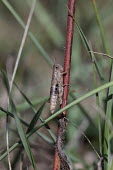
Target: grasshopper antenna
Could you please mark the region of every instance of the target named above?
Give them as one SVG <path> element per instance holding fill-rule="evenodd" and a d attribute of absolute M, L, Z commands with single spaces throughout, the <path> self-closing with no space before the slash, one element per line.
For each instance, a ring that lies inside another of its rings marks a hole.
<path fill-rule="evenodd" d="M 56 56 L 55 56 L 53 57 L 52 57 L 54 65 L 56 64 Z"/>

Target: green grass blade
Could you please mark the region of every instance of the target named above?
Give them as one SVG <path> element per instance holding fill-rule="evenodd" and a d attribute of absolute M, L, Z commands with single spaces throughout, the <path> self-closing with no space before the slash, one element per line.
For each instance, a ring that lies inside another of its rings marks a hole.
<path fill-rule="evenodd" d="M 74 21 L 76 25 L 79 32 L 81 38 L 86 48 L 86 49 L 88 52 L 91 51 L 88 41 L 84 33 L 74 18 Z M 88 54 L 92 57 L 91 53 Z"/>
<path fill-rule="evenodd" d="M 109 170 L 110 161 L 111 157 L 111 147 L 112 149 L 111 143 L 110 132 L 108 126 L 108 125 L 105 121 L 104 133 L 104 137 L 106 141 L 104 141 L 104 155 L 105 153 L 108 157 L 108 163 L 104 165 L 107 167 L 105 168 Z M 109 101 L 105 101 L 107 102 L 106 109 L 106 116 L 108 120 L 112 120 L 112 112 L 113 104 L 113 100 L 112 97 Z M 113 87 L 110 87 L 108 91 L 108 97 L 113 94 Z M 110 80 L 113 80 L 113 65 L 112 67 Z M 107 141 L 107 146 L 106 144 Z"/>
<path fill-rule="evenodd" d="M 99 143 L 99 147 L 100 155 L 102 155 L 102 124 L 103 126 L 101 118 L 99 111 L 97 111 L 97 115 L 98 125 L 98 133 Z M 96 68 L 95 64 L 93 64 L 93 68 L 94 80 L 94 87 L 97 88 L 98 86 L 97 76 L 96 72 Z M 96 95 L 96 103 L 97 107 L 100 106 L 100 100 L 99 102 L 100 97 L 98 92 Z M 92 55 L 93 57 L 93 54 Z"/>
<path fill-rule="evenodd" d="M 96 18 L 99 28 L 102 41 L 105 52 L 108 54 L 110 53 L 109 48 L 108 42 L 106 36 L 106 32 L 104 31 L 104 27 L 103 27 L 99 13 L 99 11 L 97 7 L 96 1 L 94 0 L 92 2 L 92 3 L 94 10 Z M 110 169 L 109 164 L 110 166 L 111 152 L 110 136 L 110 134 L 107 122 L 105 122 L 104 131 L 104 138 L 105 140 L 103 142 L 103 154 L 106 154 L 108 157 L 108 162 L 109 163 L 105 162 L 105 169 L 109 169 L 108 170 Z M 113 105 L 112 103 L 112 99 L 110 100 L 106 103 L 106 116 L 108 119 L 109 120 L 113 119 L 112 118 L 112 109 Z M 113 73 L 113 62 L 111 61 L 109 61 L 110 69 L 109 78 L 110 76 L 109 81 L 112 81 Z M 110 87 L 107 92 L 107 97 L 108 99 L 109 95 L 111 95 L 113 91 L 113 87 Z M 107 146 L 106 144 L 107 141 Z"/>
<path fill-rule="evenodd" d="M 111 158 L 110 167 L 109 165 L 109 170 L 113 170 L 113 158 Z"/>
<path fill-rule="evenodd" d="M 39 42 L 32 33 L 33 32 L 28 32 L 28 34 L 30 38 L 37 48 L 48 64 L 51 66 L 53 65 L 53 61 L 52 60 L 46 52 Z M 14 9 L 11 5 L 7 0 L 2 0 L 2 1 L 4 4 L 15 18 L 17 21 L 22 27 L 23 28 L 25 28 L 25 25 L 23 21 Z"/>
<path fill-rule="evenodd" d="M 29 105 L 34 111 L 35 112 L 36 111 L 33 104 L 32 103 L 28 98 L 22 91 L 18 86 L 16 83 L 14 83 L 17 88 L 20 92 L 26 101 Z"/>
<path fill-rule="evenodd" d="M 39 129 L 43 126 L 47 124 L 47 123 L 55 118 L 59 115 L 64 111 L 67 110 L 72 107 L 84 100 L 89 97 L 96 94 L 97 93 L 111 86 L 113 86 L 113 81 L 110 82 L 105 84 L 93 90 L 79 98 L 69 104 L 63 108 L 61 109 L 57 112 L 53 114 L 53 115 L 48 118 L 42 123 L 30 131 L 26 136 L 28 138 L 33 134 Z M 20 141 L 16 143 L 12 146 L 11 146 L 9 150 L 10 152 L 14 150 L 21 142 L 22 141 Z M 6 155 L 7 157 L 7 152 L 6 152 L 0 156 L 0 160 L 2 160 Z"/>
<path fill-rule="evenodd" d="M 96 1 L 94 0 L 92 0 L 92 3 L 94 10 L 96 18 L 99 28 L 100 32 L 103 45 L 106 53 L 109 54 L 109 50 L 107 41 L 105 32 L 100 18 L 99 12 L 97 8 Z"/>
<path fill-rule="evenodd" d="M 43 103 L 43 104 L 36 113 L 33 118 L 28 128 L 27 133 L 31 131 L 35 126 L 41 114 L 46 103 Z"/>
<path fill-rule="evenodd" d="M 83 112 L 83 114 L 93 127 L 94 128 L 96 128 L 96 126 L 92 119 L 91 118 L 84 108 L 79 102 L 78 105 L 79 109 L 80 108 L 82 114 Z M 71 93 L 70 96 L 74 101 L 76 98 L 76 96 L 75 95 Z"/>
<path fill-rule="evenodd" d="M 21 141 L 20 141 L 16 143 L 11 147 L 10 146 L 9 152 L 13 151 L 13 150 L 21 144 Z M 3 153 L 0 157 L 0 161 L 4 159 L 7 155 L 7 151 Z"/>
<path fill-rule="evenodd" d="M 50 39 L 51 37 L 52 42 L 56 45 L 58 46 L 65 41 L 64 37 L 60 30 L 59 31 L 58 26 L 55 22 L 51 15 L 48 13 L 47 8 L 44 7 L 41 1 L 37 0 L 37 1 L 34 13 L 38 22 L 40 22 L 43 27 L 47 33 L 49 37 Z M 26 0 L 26 4 L 27 2 L 30 7 L 31 5 L 31 0 Z M 49 27 L 47 26 L 48 24 L 49 26 Z"/>
<path fill-rule="evenodd" d="M 105 162 L 105 168 L 109 170 L 110 169 L 109 164 L 110 166 L 111 149 L 110 138 L 109 128 L 108 127 L 107 122 L 105 122 L 104 133 L 104 137 L 106 141 L 103 142 L 104 143 L 103 146 L 103 154 L 109 155 L 108 156 L 108 163 Z M 96 2 L 95 0 L 93 1 L 92 2 L 94 9 L 96 17 L 100 32 L 102 41 L 103 43 L 104 48 L 106 53 L 108 54 L 110 53 L 109 51 L 108 44 L 105 32 L 100 18 L 99 12 L 97 8 Z M 111 117 L 112 112 L 112 108 L 113 104 L 112 103 L 112 99 L 108 101 L 106 107 L 106 117 L 110 120 L 112 119 L 112 115 Z M 111 81 L 113 76 L 113 64 L 110 63 L 112 62 L 109 62 L 110 66 L 111 70 L 110 68 L 110 72 L 109 74 L 110 76 L 109 80 Z M 111 86 L 108 90 L 107 97 L 112 94 L 113 90 L 113 89 Z M 107 142 L 108 146 L 106 146 L 106 142 Z"/>
<path fill-rule="evenodd" d="M 8 166 L 10 170 L 11 170 L 11 160 L 9 152 L 9 124 L 8 113 L 6 116 L 6 147 L 7 145 L 6 149 L 7 147 L 8 159 Z M 3 82 L 7 92 L 8 97 L 7 95 L 8 99 L 7 97 L 7 103 L 6 101 L 7 105 L 7 110 L 9 108 L 9 104 L 10 92 L 10 86 L 9 81 L 5 72 L 3 71 L 1 71 L 2 77 Z"/>
<path fill-rule="evenodd" d="M 111 152 L 110 136 L 108 125 L 106 121 L 105 123 L 104 130 L 103 139 L 106 139 L 103 142 L 103 154 L 106 154 L 108 157 L 108 163 L 105 161 L 104 160 L 105 164 L 103 165 L 105 165 L 105 169 L 109 169 L 108 170 L 110 169 L 109 164 L 110 166 Z M 94 8 L 95 14 L 99 28 L 100 32 L 103 45 L 104 48 L 106 53 L 109 54 L 109 51 L 108 44 L 105 32 L 101 21 L 99 13 L 97 8 L 96 1 L 94 0 L 92 2 Z M 108 120 L 110 120 L 113 118 L 111 117 L 113 104 L 112 103 L 112 98 L 111 100 L 107 102 L 106 109 L 106 118 L 107 116 Z M 109 78 L 110 76 L 109 80 L 111 81 L 113 76 L 113 64 L 112 64 L 113 62 L 109 61 L 110 69 Z M 107 96 L 107 97 L 112 94 L 113 91 L 113 87 L 111 87 L 108 89 Z M 107 146 L 106 144 L 107 141 Z"/>
<path fill-rule="evenodd" d="M 16 86 L 26 101 L 33 110 L 35 113 L 36 116 L 37 114 L 37 112 L 35 108 L 32 103 L 28 98 L 20 89 L 17 85 Z M 56 136 L 48 125 L 45 126 L 51 136 L 54 140 L 55 142 L 56 140 Z M 41 121 L 42 123 L 44 121 L 42 117 L 40 115 L 39 118 Z M 45 103 L 47 101 L 46 99 Z"/>
<path fill-rule="evenodd" d="M 38 135 L 39 136 L 43 139 L 50 144 L 55 144 L 55 142 L 54 141 L 44 134 L 40 132 L 36 132 Z"/>
<path fill-rule="evenodd" d="M 28 32 L 28 34 L 30 38 L 39 51 L 46 61 L 51 68 L 53 65 L 53 61 L 44 49 L 41 45 L 40 43 L 35 37 L 32 32 Z"/>
<path fill-rule="evenodd" d="M 106 53 L 108 54 L 110 53 L 109 50 L 108 42 L 106 36 L 101 20 L 98 9 L 96 3 L 96 1 L 94 0 L 92 2 L 95 13 L 95 14 L 99 28 L 100 32 L 103 45 Z M 105 122 L 104 133 L 104 137 L 106 141 L 103 142 L 104 143 L 103 146 L 103 154 L 104 154 L 108 155 L 108 163 L 105 162 L 105 168 L 109 170 L 110 161 L 111 153 L 110 135 L 109 130 L 107 123 L 108 122 Z M 108 101 L 106 107 L 106 117 L 110 120 L 112 119 L 112 115 L 111 117 L 112 112 L 112 108 L 113 104 L 112 103 L 112 99 Z M 111 82 L 113 75 L 113 64 L 110 63 L 113 63 L 113 62 L 110 61 L 109 63 L 110 65 L 110 74 L 109 72 L 110 77 L 109 79 Z M 113 89 L 111 86 L 108 90 L 107 97 L 112 94 Z M 106 146 L 106 142 L 107 142 L 108 146 Z"/>
<path fill-rule="evenodd" d="M 29 110 L 27 109 L 31 108 L 31 105 L 27 103 L 29 102 L 22 102 L 22 104 L 17 105 L 17 109 L 19 112 Z M 43 102 L 48 100 L 50 98 L 48 97 L 39 97 L 41 98 L 36 98 L 32 99 L 32 105 L 35 106 Z"/>
<path fill-rule="evenodd" d="M 52 144 L 54 143 L 53 140 L 52 140 L 48 137 L 47 136 L 40 132 L 36 132 L 36 134 L 49 143 Z M 7 114 L 13 118 L 14 118 L 14 114 L 4 109 L 5 108 L 0 107 L 0 109 L 3 113 Z M 29 127 L 29 124 L 20 118 L 19 118 L 21 122 L 24 126 Z"/>
<path fill-rule="evenodd" d="M 105 84 L 97 88 L 82 96 L 74 101 L 67 105 L 66 106 L 55 113 L 44 121 L 45 122 L 41 124 L 37 127 L 32 130 L 28 135 L 28 137 L 38 129 L 53 119 L 58 116 L 58 115 L 66 110 L 67 110 L 72 107 L 79 103 L 80 102 L 93 95 L 94 95 L 99 92 L 111 86 L 113 86 L 113 81 L 110 82 Z"/>
<path fill-rule="evenodd" d="M 9 82 L 6 74 L 4 70 L 0 70 L 0 74 L 2 75 L 2 79 L 5 86 L 8 94 L 9 94 L 10 90 Z"/>
<path fill-rule="evenodd" d="M 29 143 L 28 139 L 26 137 L 25 133 L 21 124 L 21 122 L 17 114 L 16 108 L 12 100 L 10 99 L 11 108 L 14 116 L 15 120 L 19 135 L 21 139 L 23 145 L 28 156 L 30 161 L 31 161 L 32 165 L 33 166 L 35 170 L 37 169 L 36 166 L 32 153 Z"/>
<path fill-rule="evenodd" d="M 99 66 L 98 65 L 97 61 L 96 60 L 94 55 L 92 55 L 92 53 L 90 51 L 92 51 L 92 49 L 90 47 L 89 43 L 88 43 L 88 41 L 84 33 L 74 18 L 74 20 L 78 30 L 81 38 L 82 39 L 83 43 L 86 48 L 87 52 L 88 52 L 91 59 L 94 63 L 95 64 L 96 70 L 97 71 L 98 75 L 100 77 L 100 80 L 104 80 L 103 75 L 101 74 Z M 92 59 L 93 59 L 93 60 Z"/>

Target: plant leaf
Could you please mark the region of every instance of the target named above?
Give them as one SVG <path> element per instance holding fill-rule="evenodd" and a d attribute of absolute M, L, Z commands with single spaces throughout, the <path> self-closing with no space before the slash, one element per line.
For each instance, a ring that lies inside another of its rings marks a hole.
<path fill-rule="evenodd" d="M 88 52 L 95 65 L 97 72 L 100 78 L 100 80 L 104 80 L 104 79 L 100 71 L 100 69 L 96 60 L 96 59 L 94 55 L 93 56 L 91 51 L 93 50 L 90 48 L 90 46 L 86 37 L 84 33 L 76 21 L 75 18 L 73 18 L 77 27 L 78 30 L 81 38 L 83 42 L 85 47 L 86 47 L 86 49 Z"/>
<path fill-rule="evenodd" d="M 17 83 L 14 83 L 24 98 L 31 108 L 32 108 L 36 115 L 37 113 L 37 112 L 35 108 L 31 102 L 28 98 L 20 89 L 16 84 Z M 54 140 L 55 142 L 56 140 L 56 136 L 48 125 L 47 123 L 45 126 L 51 136 Z M 43 118 L 40 116 L 39 115 L 39 119 L 42 121 L 40 122 L 44 122 Z M 45 103 L 47 101 L 45 98 Z"/>
<path fill-rule="evenodd" d="M 36 134 L 49 143 L 53 144 L 54 143 L 53 140 L 52 140 L 48 137 L 42 133 L 40 132 L 36 132 Z M 1 107 L 0 106 L 0 110 L 4 113 L 5 113 L 14 118 L 14 117 L 13 113 L 10 112 L 6 110 Z M 21 122 L 21 123 L 27 127 L 29 127 L 29 124 L 20 118 L 19 118 Z"/>
<path fill-rule="evenodd" d="M 36 39 L 32 32 L 30 32 L 29 30 L 28 35 L 37 48 L 44 58 L 49 65 L 52 66 L 53 65 L 53 61 L 52 60 L 42 46 L 38 40 L 39 39 Z M 3 3 L 8 9 L 15 18 L 19 24 L 20 24 L 22 28 L 25 28 L 25 25 L 23 21 L 19 15 L 11 5 L 9 2 L 10 1 L 4 0 L 2 0 Z"/>
<path fill-rule="evenodd" d="M 64 111 L 67 110 L 72 107 L 84 100 L 89 97 L 96 94 L 97 93 L 111 86 L 113 86 L 113 81 L 110 82 L 105 84 L 93 90 L 77 99 L 72 102 L 63 108 L 59 110 L 59 111 L 55 113 L 44 121 L 44 123 L 42 123 L 29 132 L 26 136 L 28 138 L 35 132 L 50 121 L 52 120 L 59 115 Z M 18 141 L 18 142 L 14 144 L 9 148 L 9 152 L 10 152 L 16 148 L 16 147 L 20 145 L 18 144 L 21 144 L 21 141 Z M 7 151 L 5 152 L 0 156 L 0 160 L 1 160 L 5 157 L 7 156 Z"/>
<path fill-rule="evenodd" d="M 11 99 L 10 97 L 10 101 L 12 112 L 14 116 L 17 128 L 19 135 L 23 145 L 28 156 L 30 161 L 31 161 L 32 165 L 33 166 L 35 170 L 37 169 L 36 166 L 32 153 L 29 143 L 29 142 L 26 136 L 22 126 L 21 123 L 20 119 L 19 118 L 17 113 L 16 108 L 12 100 Z"/>
<path fill-rule="evenodd" d="M 35 113 L 36 109 L 34 107 L 34 106 L 28 98 L 22 91 L 14 81 L 15 86 L 18 88 L 18 89 L 24 98 L 30 106 L 34 111 Z"/>
<path fill-rule="evenodd" d="M 21 104 L 17 105 L 17 109 L 19 112 L 28 110 L 28 109 L 32 107 L 27 103 L 29 102 L 22 102 Z M 38 97 L 40 98 L 36 98 L 32 99 L 32 105 L 35 106 L 43 102 L 48 100 L 48 97 Z"/>
<path fill-rule="evenodd" d="M 46 103 L 45 101 L 43 104 L 36 113 L 33 118 L 31 122 L 27 131 L 27 133 L 31 131 L 33 129 L 37 122 L 41 114 Z"/>
<path fill-rule="evenodd" d="M 7 92 L 9 96 L 10 89 L 9 82 L 6 74 L 4 70 L 0 70 L 1 76 L 2 74 L 2 79 L 7 91 Z"/>

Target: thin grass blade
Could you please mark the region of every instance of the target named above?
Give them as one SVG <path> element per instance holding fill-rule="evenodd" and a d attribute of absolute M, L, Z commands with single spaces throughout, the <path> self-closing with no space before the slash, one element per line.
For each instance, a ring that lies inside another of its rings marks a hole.
<path fill-rule="evenodd" d="M 53 140 L 52 140 L 47 136 L 40 132 L 36 132 L 36 134 L 49 143 L 52 144 L 54 143 Z M 4 109 L 5 108 L 0 107 L 0 110 L 4 113 L 9 115 L 10 116 L 14 118 L 14 114 Z M 21 122 L 24 126 L 29 127 L 29 124 L 20 118 L 19 118 Z"/>
<path fill-rule="evenodd" d="M 27 140 L 26 135 L 21 124 L 21 122 L 19 118 L 17 113 L 16 108 L 12 100 L 10 98 L 10 101 L 12 112 L 14 116 L 16 123 L 17 129 L 20 137 L 23 145 L 28 156 L 30 161 L 31 161 L 32 165 L 33 166 L 35 170 L 37 169 L 36 166 L 36 164 L 33 157 L 31 149 L 29 143 L 28 138 Z"/>
<path fill-rule="evenodd" d="M 37 48 L 44 58 L 48 64 L 52 67 L 53 63 L 52 59 L 51 59 L 47 53 L 41 45 L 40 43 L 35 37 L 32 32 L 29 32 L 28 34 L 30 38 Z M 25 25 L 22 19 L 21 18 L 15 10 L 7 0 L 1 0 L 3 3 L 8 9 L 15 18 L 17 21 L 22 27 L 23 28 L 25 28 Z"/>
<path fill-rule="evenodd" d="M 27 133 L 31 131 L 35 126 L 41 114 L 46 103 L 47 102 L 43 103 L 43 104 L 36 113 L 33 118 L 28 128 Z"/>
<path fill-rule="evenodd" d="M 2 77 L 3 82 L 6 88 L 8 94 L 9 94 L 10 88 L 8 79 L 6 74 L 4 70 L 0 70 L 0 73 Z"/>
<path fill-rule="evenodd" d="M 48 97 L 42 97 L 36 98 L 36 96 L 33 100 L 32 98 L 32 102 L 31 102 L 34 107 L 39 104 L 44 102 L 45 101 L 46 101 L 50 98 Z M 17 104 L 17 109 L 19 112 L 28 110 L 28 109 L 32 107 L 30 106 L 32 105 L 28 104 L 28 102 L 24 102 L 22 103 L 18 105 Z"/>
<path fill-rule="evenodd" d="M 33 110 L 35 113 L 36 115 L 37 113 L 37 112 L 35 108 L 32 103 L 28 98 L 22 91 L 23 90 L 19 90 L 21 89 L 16 85 L 16 86 L 26 101 Z M 48 125 L 45 125 L 46 128 L 51 136 L 54 140 L 55 142 L 56 140 L 56 136 Z M 42 121 L 40 122 L 44 122 L 43 118 L 40 116 L 39 115 L 39 119 Z M 45 100 L 45 104 L 46 102 L 48 100 Z"/>
<path fill-rule="evenodd" d="M 74 20 L 76 25 L 79 32 L 81 38 L 84 44 L 84 47 L 85 45 L 87 52 L 88 50 L 89 56 L 90 56 L 92 61 L 94 62 L 96 69 L 97 72 L 100 79 L 101 80 L 103 81 L 104 79 L 102 74 L 100 70 L 100 67 L 99 67 L 95 57 L 96 56 L 92 55 L 91 51 L 90 53 L 91 49 L 90 46 L 86 37 L 84 33 L 78 24 L 74 18 Z"/>
<path fill-rule="evenodd" d="M 17 88 L 20 92 L 26 101 L 29 105 L 34 111 L 35 113 L 36 109 L 34 107 L 34 106 L 30 100 L 28 98 L 22 91 L 18 86 L 16 83 L 14 83 Z"/>
<path fill-rule="evenodd" d="M 42 2 L 38 0 L 37 1 L 34 14 L 36 17 L 36 18 L 45 29 L 45 30 L 47 33 L 49 37 L 55 45 L 60 46 L 62 42 L 66 41 L 65 40 L 63 35 L 58 27 L 54 21 L 54 20 L 47 10 L 47 8 L 45 8 Z M 31 0 L 26 0 L 26 4 L 27 2 L 30 7 L 31 5 Z M 49 25 L 49 27 L 46 26 Z"/>
<path fill-rule="evenodd" d="M 26 136 L 28 138 L 33 134 L 39 129 L 43 126 L 47 124 L 48 122 L 52 120 L 59 115 L 64 111 L 67 110 L 72 107 L 84 100 L 89 97 L 96 94 L 97 93 L 111 86 L 113 86 L 113 81 L 109 82 L 111 83 L 107 83 L 93 90 L 79 98 L 69 104 L 63 108 L 59 110 L 59 111 L 55 113 L 44 121 L 44 122 L 39 125 L 30 131 Z M 11 146 L 9 150 L 10 152 L 14 150 L 15 148 L 21 144 L 21 141 L 18 142 Z M 7 150 L 5 153 L 0 156 L 0 160 L 1 160 L 5 157 L 7 156 Z"/>
<path fill-rule="evenodd" d="M 109 54 L 109 46 L 107 40 L 105 31 L 103 26 L 101 20 L 99 13 L 99 11 L 97 7 L 96 2 L 97 1 L 93 0 L 91 1 L 93 6 L 96 18 L 99 28 L 102 41 L 105 51 L 105 52 Z"/>

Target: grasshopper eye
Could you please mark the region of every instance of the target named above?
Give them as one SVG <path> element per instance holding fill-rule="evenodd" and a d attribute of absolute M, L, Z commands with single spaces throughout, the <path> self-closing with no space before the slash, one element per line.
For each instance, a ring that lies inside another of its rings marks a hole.
<path fill-rule="evenodd" d="M 56 64 L 56 69 L 58 69 L 59 68 Z"/>

